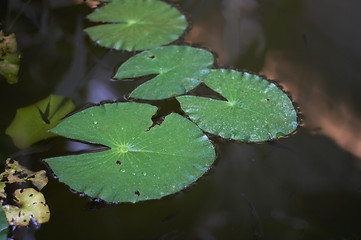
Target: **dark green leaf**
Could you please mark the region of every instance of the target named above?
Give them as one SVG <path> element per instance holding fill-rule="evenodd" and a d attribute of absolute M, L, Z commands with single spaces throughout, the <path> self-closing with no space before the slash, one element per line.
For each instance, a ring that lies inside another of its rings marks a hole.
<path fill-rule="evenodd" d="M 99 25 L 85 29 L 90 36 L 92 40 L 96 41 L 99 45 L 110 48 L 130 50 L 139 50 L 150 49 L 162 45 L 167 44 L 177 39 L 187 27 L 187 22 L 184 16 L 175 8 L 173 8 L 164 2 L 155 0 L 119 0 L 111 2 L 102 8 L 96 10 L 87 17 L 91 20 L 106 22 L 106 24 Z"/>
<path fill-rule="evenodd" d="M 154 78 L 141 85 L 132 92 L 130 97 L 145 99 L 162 99 L 171 97 L 177 95 L 183 94 L 199 85 L 201 82 L 207 75 L 213 63 L 213 55 L 208 51 L 201 49 L 184 46 L 170 46 L 166 47 L 161 47 L 147 51 L 145 51 L 131 58 L 121 65 L 114 78 L 131 78 L 143 76 L 151 74 L 159 74 Z"/>
<path fill-rule="evenodd" d="M 258 142 L 278 138 L 289 134 L 295 130 L 298 125 L 296 112 L 291 101 L 285 93 L 274 84 L 256 75 L 229 70 L 220 69 L 218 70 L 212 70 L 204 82 L 209 87 L 224 96 L 228 101 L 222 101 L 208 98 L 191 96 L 182 96 L 177 98 L 180 103 L 182 108 L 199 127 L 205 131 L 226 138 L 243 141 Z"/>
<path fill-rule="evenodd" d="M 164 121 L 160 126 L 156 125 L 148 130 L 152 124 L 151 117 L 156 111 L 155 107 L 146 104 L 132 103 L 114 103 L 89 108 L 66 119 L 51 131 L 73 139 L 101 144 L 109 147 L 109 150 L 78 155 L 52 158 L 45 160 L 60 180 L 76 191 L 83 192 L 92 197 L 104 199 L 109 202 L 133 202 L 150 199 L 157 199 L 181 190 L 195 181 L 205 173 L 213 162 L 215 157 L 213 146 L 208 139 L 195 124 L 177 114 L 172 114 L 166 117 Z"/>

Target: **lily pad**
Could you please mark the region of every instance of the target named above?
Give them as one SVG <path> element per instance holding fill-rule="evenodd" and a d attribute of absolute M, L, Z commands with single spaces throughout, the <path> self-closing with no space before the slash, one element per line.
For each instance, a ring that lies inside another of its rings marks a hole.
<path fill-rule="evenodd" d="M 6 217 L 6 215 L 2 206 L 0 206 L 0 240 L 5 240 L 7 239 L 8 227 L 8 223 Z"/>
<path fill-rule="evenodd" d="M 255 142 L 265 141 L 278 138 L 292 133 L 298 127 L 297 114 L 291 100 L 287 95 L 274 84 L 258 76 L 247 73 L 243 73 L 232 70 L 218 69 L 220 70 L 213 70 L 203 82 L 209 87 L 220 94 L 228 100 L 224 101 L 201 97 L 189 96 L 181 96 L 176 98 L 180 103 L 182 108 L 197 125 L 205 131 L 229 139 L 233 139 L 242 141 Z"/>
<path fill-rule="evenodd" d="M 51 131 L 63 136 L 78 140 L 101 144 L 110 148 L 107 150 L 71 156 L 67 156 L 45 159 L 57 177 L 75 191 L 82 192 L 93 198 L 100 198 L 108 202 L 133 202 L 151 199 L 157 199 L 181 190 L 197 180 L 208 170 L 215 158 L 215 154 L 213 146 L 201 130 L 193 123 L 187 119 L 175 113 L 168 115 L 161 125 L 152 126 L 151 116 L 155 114 L 157 108 L 148 104 L 132 103 L 113 103 L 89 108 L 73 115 L 66 119 Z"/>
<path fill-rule="evenodd" d="M 57 125 L 66 115 L 75 109 L 75 106 L 71 100 L 67 100 L 65 97 L 56 95 L 50 95 L 50 96 L 32 105 L 23 108 L 17 109 L 16 115 L 10 126 L 6 130 L 6 134 L 10 136 L 17 147 L 21 149 L 28 147 L 34 143 L 44 139 L 56 136 L 56 135 L 47 131 Z"/>
<path fill-rule="evenodd" d="M 145 99 L 162 99 L 171 97 L 177 95 L 183 94 L 199 85 L 203 79 L 207 76 L 214 60 L 213 54 L 206 50 L 185 46 L 168 46 L 166 47 L 161 47 L 140 53 L 131 58 L 120 66 L 114 78 L 118 79 L 123 78 L 132 78 L 154 74 L 158 74 L 155 78 L 142 84 L 131 93 L 130 97 Z"/>
<path fill-rule="evenodd" d="M 93 41 L 96 41 L 99 45 L 110 48 L 121 49 L 129 50 L 127 51 L 150 49 L 159 46 L 167 44 L 177 39 L 183 33 L 187 26 L 187 22 L 185 18 L 177 9 L 172 7 L 164 2 L 155 0 L 117 0 L 109 3 L 105 6 L 96 10 L 87 17 L 91 20 L 104 22 L 107 24 L 102 24 L 85 29 Z"/>
<path fill-rule="evenodd" d="M 41 224 L 49 221 L 50 215 L 49 208 L 45 201 L 43 194 L 39 192 L 32 188 L 28 188 L 26 189 L 17 189 L 15 192 L 15 201 L 18 206 L 8 205 L 3 206 L 4 210 L 6 214 L 7 220 L 10 225 L 21 226 L 28 226 L 31 219 L 35 220 L 39 224 Z"/>
<path fill-rule="evenodd" d="M 22 182 L 31 181 L 35 187 L 39 190 L 40 190 L 47 184 L 48 180 L 46 173 L 43 169 L 37 172 L 34 172 L 22 166 L 16 161 L 9 158 L 9 159 L 6 160 L 6 168 L 4 172 L 0 174 L 1 184 L 4 184 L 4 188 L 5 187 L 5 183 L 13 183 L 17 182 L 18 183 Z M 5 192 L 0 191 L 0 196 L 1 198 L 2 196 L 6 197 Z M 0 186 L 0 190 L 1 190 L 1 185 Z"/>
<path fill-rule="evenodd" d="M 9 84 L 14 84 L 18 82 L 18 76 L 20 61 L 20 56 L 17 52 L 17 44 L 15 36 L 15 34 L 11 34 L 7 36 L 6 37 L 2 31 L 0 31 L 0 74 L 3 75 Z"/>

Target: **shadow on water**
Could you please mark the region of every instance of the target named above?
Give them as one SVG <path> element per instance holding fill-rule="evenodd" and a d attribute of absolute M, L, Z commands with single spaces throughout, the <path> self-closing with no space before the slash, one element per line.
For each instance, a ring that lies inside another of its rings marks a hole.
<path fill-rule="evenodd" d="M 52 178 L 43 191 L 51 211 L 51 220 L 36 231 L 27 228 L 15 230 L 16 239 L 230 239 L 360 239 L 361 207 L 360 132 L 359 120 L 361 101 L 358 93 L 360 70 L 361 49 L 355 42 L 360 43 L 360 15 L 354 11 L 360 7 L 359 1 L 348 1 L 340 8 L 336 1 L 281 0 L 263 1 L 248 0 L 200 1 L 185 0 L 167 2 L 178 2 L 181 8 L 192 16 L 193 27 L 185 38 L 185 42 L 196 43 L 215 51 L 219 56 L 217 64 L 261 73 L 280 82 L 299 104 L 305 116 L 305 124 L 296 134 L 272 143 L 251 144 L 223 141 L 217 141 L 216 146 L 219 158 L 206 176 L 189 188 L 160 200 L 128 204 L 108 205 L 101 202 L 90 202 L 88 198 L 70 192 L 67 186 Z M 130 81 L 111 81 L 115 68 L 134 53 L 111 51 L 93 45 L 82 29 L 90 24 L 83 18 L 92 11 L 86 4 L 75 5 L 68 1 L 32 1 L 29 5 L 23 0 L 10 0 L 8 4 L 5 24 L 12 20 L 23 6 L 23 12 L 11 30 L 16 33 L 22 58 L 19 84 L 9 86 L 4 81 L 0 81 L 2 116 L 0 124 L 1 129 L 5 130 L 13 118 L 17 108 L 28 105 L 53 93 L 64 95 L 75 100 L 77 107 L 108 101 L 124 100 L 137 84 Z M 89 146 L 66 142 L 60 139 L 53 139 L 39 143 L 28 149 L 16 154 L 17 160 L 34 170 L 46 168 L 39 159 L 68 152 L 87 150 Z M 0 137 L 1 160 L 17 152 L 10 139 L 1 130 Z M 171 101 L 161 107 L 166 113 L 178 105 Z"/>

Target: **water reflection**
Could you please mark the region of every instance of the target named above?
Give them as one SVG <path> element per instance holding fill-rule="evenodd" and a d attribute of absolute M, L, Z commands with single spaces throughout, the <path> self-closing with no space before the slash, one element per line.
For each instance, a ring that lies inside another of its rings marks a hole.
<path fill-rule="evenodd" d="M 326 92 L 328 81 L 327 76 L 323 75 L 319 70 L 312 69 L 293 61 L 286 53 L 276 52 L 268 52 L 262 73 L 272 79 L 282 79 L 282 84 L 292 95 L 294 100 L 300 104 L 305 117 L 306 127 L 314 131 L 315 134 L 323 134 L 331 138 L 342 148 L 361 158 L 361 124 L 359 120 L 360 116 L 351 106 L 349 96 L 344 96 L 339 100 Z"/>
<path fill-rule="evenodd" d="M 323 134 L 333 139 L 342 148 L 361 158 L 361 126 L 359 122 L 360 108 L 356 107 L 361 101 L 361 97 L 354 89 L 361 89 L 361 84 L 356 78 L 361 75 L 360 68 L 361 50 L 355 42 L 360 42 L 361 36 L 360 32 L 354 30 L 361 28 L 360 15 L 353 9 L 358 9 L 360 3 L 356 1 L 349 1 L 339 9 L 338 1 L 317 1 L 298 1 L 293 3 L 278 1 L 272 3 L 264 3 L 259 7 L 259 2 L 251 0 L 238 1 L 226 0 L 223 3 L 222 13 L 216 9 L 195 22 L 193 28 L 185 39 L 190 42 L 198 42 L 207 47 L 216 51 L 219 56 L 218 65 L 234 66 L 251 71 L 260 72 L 269 78 L 280 81 L 286 90 L 290 92 L 294 99 L 300 106 L 305 116 L 305 126 L 311 130 L 317 130 L 317 134 Z M 269 16 L 270 23 L 265 23 L 260 16 L 265 17 Z M 340 17 L 347 12 L 347 18 Z M 273 14 L 285 14 L 271 16 Z M 279 25 L 270 26 L 275 23 Z"/>

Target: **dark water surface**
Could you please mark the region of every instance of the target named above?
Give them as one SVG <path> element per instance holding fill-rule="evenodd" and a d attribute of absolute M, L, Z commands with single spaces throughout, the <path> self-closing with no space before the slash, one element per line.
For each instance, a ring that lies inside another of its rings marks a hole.
<path fill-rule="evenodd" d="M 65 185 L 50 177 L 49 183 L 42 191 L 51 210 L 51 219 L 38 230 L 24 228 L 13 231 L 16 239 L 201 239 L 361 239 L 361 135 L 360 131 L 361 77 L 361 2 L 357 0 L 338 1 L 334 0 L 222 0 L 177 0 L 180 9 L 189 15 L 193 26 L 184 37 L 187 43 L 198 44 L 217 52 L 217 65 L 258 72 L 280 82 L 291 94 L 304 114 L 303 125 L 295 134 L 272 143 L 248 144 L 214 139 L 218 156 L 214 165 L 204 177 L 184 191 L 158 200 L 129 204 L 107 205 L 90 201 L 71 192 Z M 9 86 L 4 80 L 0 81 L 1 109 L 0 153 L 2 162 L 10 155 L 33 170 L 46 168 L 40 159 L 88 148 L 88 146 L 59 139 L 45 141 L 19 153 L 4 132 L 15 115 L 16 109 L 31 104 L 53 93 L 66 96 L 74 100 L 78 109 L 88 104 L 97 104 L 103 101 L 124 100 L 138 83 L 109 81 L 117 67 L 134 53 L 111 51 L 94 45 L 81 29 L 90 24 L 83 18 L 92 11 L 86 4 L 77 5 L 65 0 L 34 0 L 30 2 L 23 0 L 3 1 L 1 8 L 3 23 L 8 27 L 19 11 L 23 12 L 11 28 L 16 34 L 22 58 L 19 84 Z M 161 105 L 165 113 L 176 106 L 172 100 Z"/>

